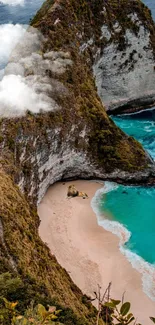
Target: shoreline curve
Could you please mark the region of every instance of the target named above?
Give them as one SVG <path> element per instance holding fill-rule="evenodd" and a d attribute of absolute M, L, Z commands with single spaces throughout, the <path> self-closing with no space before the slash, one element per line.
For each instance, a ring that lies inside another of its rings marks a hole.
<path fill-rule="evenodd" d="M 97 219 L 91 207 L 91 201 L 97 190 L 101 189 L 102 185 L 94 181 L 76 181 L 72 182 L 57 183 L 50 187 L 38 208 L 38 212 L 41 220 L 39 231 L 40 237 L 49 246 L 51 253 L 55 255 L 59 263 L 64 267 L 78 287 L 87 295 L 92 297 L 99 283 L 103 291 L 112 280 L 112 285 L 111 296 L 115 299 L 120 299 L 125 290 L 125 300 L 131 302 L 131 309 L 134 314 L 143 325 L 152 325 L 149 316 L 154 316 L 155 303 L 146 296 L 142 290 L 141 279 L 140 273 L 132 267 L 130 263 L 123 254 L 119 251 L 119 241 L 118 237 L 97 224 Z M 87 193 L 90 198 L 85 200 L 77 197 L 68 200 L 66 197 L 68 185 L 74 184 L 79 190 Z"/>

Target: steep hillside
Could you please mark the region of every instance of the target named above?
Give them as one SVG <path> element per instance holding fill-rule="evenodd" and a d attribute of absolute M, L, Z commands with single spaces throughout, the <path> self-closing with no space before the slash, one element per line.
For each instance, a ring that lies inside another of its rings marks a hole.
<path fill-rule="evenodd" d="M 155 102 L 155 92 L 154 88 L 155 76 L 154 72 L 155 58 L 155 28 L 150 11 L 140 0 L 118 0 L 100 1 L 96 2 L 87 0 L 88 1 L 72 1 L 69 3 L 57 2 L 57 6 L 51 21 L 54 23 L 59 17 L 59 28 L 63 25 L 68 31 L 68 35 L 64 35 L 63 46 L 70 39 L 75 39 L 79 47 L 79 51 L 88 56 L 91 61 L 98 91 L 98 93 L 102 100 L 108 111 L 118 112 L 136 110 L 141 109 L 147 106 L 153 106 Z M 39 26 L 43 29 L 44 19 L 40 19 L 44 12 L 44 7 L 35 18 L 32 25 Z M 62 43 L 58 38 L 55 49 L 62 48 Z M 69 13 L 67 20 L 63 21 L 63 17 L 66 15 L 65 10 Z M 50 9 L 45 18 L 50 19 L 51 15 Z M 53 37 L 57 32 L 56 26 L 53 31 Z M 48 5 L 52 4 L 49 0 Z"/>
<path fill-rule="evenodd" d="M 38 105 L 35 111 L 36 102 L 32 101 L 30 111 L 26 111 L 15 107 L 11 110 L 7 107 L 0 109 L 2 116 L 0 123 L 0 243 L 1 247 L 0 260 L 0 267 L 1 273 L 10 272 L 12 277 L 19 277 L 21 282 L 16 292 L 10 296 L 12 300 L 22 300 L 24 308 L 32 299 L 39 302 L 61 305 L 65 324 L 94 324 L 95 310 L 81 292 L 73 283 L 67 273 L 57 262 L 55 257 L 50 255 L 48 248 L 42 243 L 38 235 L 39 220 L 36 212 L 37 204 L 43 197 L 48 187 L 56 181 L 71 178 L 92 178 L 109 179 L 129 183 L 153 183 L 155 178 L 154 165 L 151 159 L 137 141 L 122 132 L 107 115 L 98 95 L 92 71 L 92 65 L 100 43 L 102 21 L 100 16 L 103 5 L 103 1 L 96 2 L 92 0 L 88 1 L 61 0 L 57 1 L 47 1 L 31 23 L 37 30 L 30 28 L 25 37 L 13 52 L 6 70 L 6 80 L 10 73 L 17 75 L 17 79 L 25 83 L 29 92 L 33 86 L 37 92 Z M 150 28 L 151 20 L 148 10 L 142 6 L 139 1 L 130 2 L 131 6 L 130 11 L 136 9 L 144 20 L 148 17 L 144 24 Z M 116 2 L 109 1 L 109 23 L 118 8 Z M 90 46 L 94 34 L 95 42 L 94 48 Z M 42 103 L 46 104 L 40 109 Z M 126 5 L 130 1 L 124 1 Z M 128 26 L 124 25 L 125 31 Z M 121 21 L 123 16 L 121 11 Z"/>
<path fill-rule="evenodd" d="M 81 292 L 72 281 L 67 273 L 58 263 L 55 257 L 51 255 L 48 248 L 42 242 L 38 234 L 39 219 L 35 209 L 30 207 L 23 196 L 20 192 L 17 186 L 14 185 L 10 177 L 5 174 L 4 172 L 0 171 L 0 272 L 4 277 L 5 281 L 0 286 L 1 290 L 7 283 L 8 277 L 5 272 L 10 272 L 11 278 L 16 280 L 12 288 L 10 280 L 10 289 L 8 288 L 4 294 L 7 299 L 19 302 L 19 309 L 24 310 L 31 301 L 43 303 L 47 306 L 47 304 L 55 305 L 62 309 L 62 319 L 65 324 L 92 324 L 96 314 L 95 308 L 91 306 L 87 298 L 83 296 Z M 0 324 L 7 324 L 7 319 L 1 320 L 2 290 L 0 293 Z"/>

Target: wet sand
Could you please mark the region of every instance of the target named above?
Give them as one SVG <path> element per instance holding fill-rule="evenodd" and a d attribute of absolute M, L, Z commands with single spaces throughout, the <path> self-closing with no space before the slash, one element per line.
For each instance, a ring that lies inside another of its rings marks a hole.
<path fill-rule="evenodd" d="M 155 316 L 155 302 L 151 301 L 144 293 L 142 289 L 141 275 L 135 270 L 119 250 L 119 241 L 118 237 L 98 226 L 96 216 L 91 207 L 91 200 L 97 190 L 103 186 L 97 182 L 85 181 L 84 180 L 65 183 L 58 183 L 50 187 L 38 208 L 38 211 L 41 221 L 39 232 L 42 239 L 48 245 L 52 252 L 56 257 L 58 261 L 67 271 L 73 280 L 85 294 L 94 297 L 93 292 L 97 290 L 98 283 L 102 288 L 103 293 L 110 281 L 112 282 L 111 297 L 115 299 L 120 299 L 125 291 L 125 300 L 130 301 L 132 306 L 131 310 L 138 319 L 143 325 L 150 325 L 153 323 L 149 320 L 149 316 Z M 88 199 L 76 198 L 67 199 L 67 190 L 68 186 L 74 184 L 79 191 L 83 191 L 87 193 L 89 197 Z"/>

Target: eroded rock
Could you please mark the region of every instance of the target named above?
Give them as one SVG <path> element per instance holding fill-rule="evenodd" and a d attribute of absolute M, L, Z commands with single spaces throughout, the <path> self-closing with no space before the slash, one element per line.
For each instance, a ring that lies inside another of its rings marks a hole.
<path fill-rule="evenodd" d="M 78 191 L 74 185 L 70 185 L 68 188 L 67 196 L 70 197 L 82 197 L 83 199 L 88 198 L 88 197 L 87 193 L 79 191 Z"/>

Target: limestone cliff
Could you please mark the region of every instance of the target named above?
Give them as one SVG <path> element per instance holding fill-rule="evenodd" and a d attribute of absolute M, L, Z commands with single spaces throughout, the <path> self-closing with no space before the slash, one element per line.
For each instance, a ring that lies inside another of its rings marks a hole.
<path fill-rule="evenodd" d="M 68 20 L 69 34 L 73 36 L 72 31 L 78 29 L 76 36 L 76 40 L 79 44 L 79 51 L 87 56 L 87 61 L 91 60 L 91 65 L 93 69 L 99 96 L 108 111 L 113 113 L 137 110 L 154 105 L 155 101 L 155 90 L 154 86 L 155 80 L 155 72 L 154 68 L 155 64 L 155 26 L 151 16 L 150 10 L 139 0 L 104 0 L 96 2 L 87 0 L 88 1 L 80 1 L 77 8 L 76 1 L 72 1 L 72 8 L 75 14 L 75 18 L 71 15 Z M 59 14 L 57 10 L 57 16 L 61 17 L 61 12 L 59 4 Z M 61 18 L 60 19 L 59 24 L 61 24 Z"/>
<path fill-rule="evenodd" d="M 24 289 L 31 288 L 31 294 L 26 294 L 27 303 L 35 296 L 35 301 L 54 299 L 61 308 L 70 308 L 69 320 L 65 319 L 65 324 L 93 324 L 95 311 L 81 292 L 72 282 L 67 274 L 50 254 L 47 248 L 40 240 L 38 234 L 38 226 L 39 222 L 36 212 L 37 203 L 42 199 L 48 187 L 55 182 L 63 179 L 74 178 L 93 178 L 108 179 L 133 183 L 154 182 L 154 165 L 151 159 L 137 141 L 122 132 L 107 115 L 98 95 L 94 80 L 92 66 L 97 64 L 97 55 L 102 41 L 102 30 L 107 36 L 107 29 L 103 28 L 101 9 L 105 12 L 104 7 L 107 3 L 106 1 L 64 0 L 53 1 L 47 0 L 32 22 L 33 27 L 38 31 L 29 30 L 24 39 L 17 47 L 13 53 L 7 68 L 5 78 L 13 73 L 25 83 L 27 89 L 35 89 L 37 105 L 32 101 L 28 112 L 15 107 L 11 110 L 5 106 L 0 124 L 0 218 L 1 272 L 10 271 L 15 277 L 16 273 L 22 278 Z M 147 9 L 143 8 L 139 1 L 133 1 L 131 8 L 139 8 L 139 15 L 149 19 L 144 23 L 150 25 L 150 17 Z M 116 2 L 107 2 L 116 11 Z M 71 314 L 75 316 L 71 323 Z"/>
<path fill-rule="evenodd" d="M 24 79 L 27 86 L 36 88 L 44 107 L 40 114 L 35 114 L 33 107 L 26 116 L 16 109 L 4 110 L 4 117 L 12 115 L 13 119 L 3 119 L 1 123 L 1 148 L 2 156 L 7 156 L 10 150 L 13 157 L 13 163 L 16 167 L 15 180 L 22 192 L 26 194 L 32 202 L 40 201 L 50 184 L 62 179 L 71 178 L 99 178 L 130 182 L 143 182 L 154 176 L 153 165 L 151 160 L 143 150 L 140 144 L 117 128 L 111 119 L 106 115 L 105 110 L 97 93 L 92 72 L 93 52 L 93 45 L 90 49 L 86 44 L 91 35 L 96 35 L 96 44 L 100 41 L 101 25 L 100 13 L 105 2 L 101 1 L 97 4 L 93 1 L 71 1 L 47 1 L 33 20 L 32 25 L 38 29 L 29 30 L 25 37 L 15 50 L 6 69 L 6 78 L 11 73 L 18 74 Z M 98 51 L 95 44 L 94 53 Z M 115 1 L 112 5 L 112 9 L 115 8 Z M 140 7 L 140 13 L 145 15 Z M 140 3 L 136 2 L 139 9 Z"/>
<path fill-rule="evenodd" d="M 100 13 L 100 21 L 102 22 L 100 26 L 101 31 L 100 40 L 101 43 L 98 47 L 93 63 L 93 69 L 96 80 L 96 84 L 98 89 L 98 93 L 104 103 L 107 110 L 115 114 L 120 113 L 137 111 L 149 107 L 154 106 L 155 102 L 155 26 L 151 16 L 150 10 L 140 1 L 105 1 L 103 9 Z"/>

